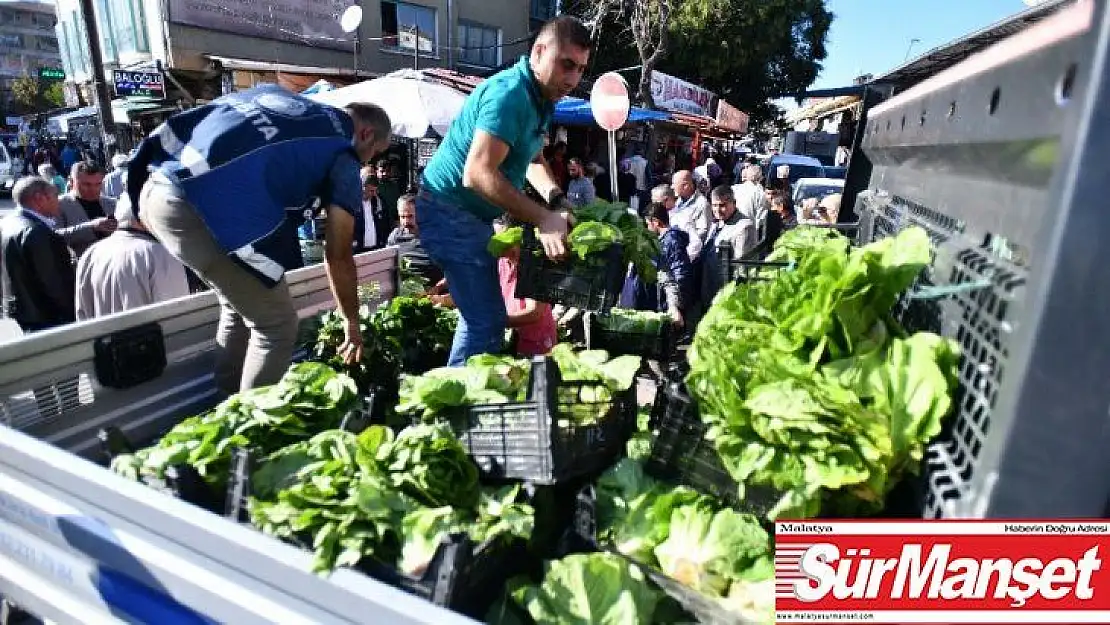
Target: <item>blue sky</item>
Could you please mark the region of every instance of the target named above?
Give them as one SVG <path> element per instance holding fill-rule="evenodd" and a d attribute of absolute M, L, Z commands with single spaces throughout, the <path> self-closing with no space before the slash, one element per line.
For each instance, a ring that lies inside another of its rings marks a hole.
<path fill-rule="evenodd" d="M 912 58 L 961 36 L 989 25 L 1027 8 L 1023 0 L 829 0 L 827 5 L 835 16 L 827 43 L 828 55 L 823 64 L 823 70 L 812 88 L 830 88 L 850 85 L 853 78 L 862 73 L 880 74 L 902 64 L 911 40 L 919 39 L 910 52 Z"/>

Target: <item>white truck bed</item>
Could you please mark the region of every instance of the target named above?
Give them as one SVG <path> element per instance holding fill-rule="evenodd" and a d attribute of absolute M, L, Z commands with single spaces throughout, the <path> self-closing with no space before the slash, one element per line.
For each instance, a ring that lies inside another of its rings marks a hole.
<path fill-rule="evenodd" d="M 36 335 L 0 346 L 0 594 L 37 616 L 59 623 L 282 623 L 329 623 L 452 624 L 472 621 L 352 571 L 340 571 L 326 579 L 310 573 L 311 555 L 243 526 L 117 476 L 93 461 L 99 453 L 98 430 L 115 425 L 136 443 L 151 440 L 183 418 L 211 407 L 217 399 L 211 369 L 218 306 L 214 294 L 205 293 Z M 164 334 L 168 363 L 164 374 L 125 391 L 99 386 L 94 369 L 94 339 L 150 322 L 158 322 Z M 302 319 L 333 305 L 322 265 L 289 273 L 290 286 Z M 360 255 L 357 260 L 361 282 L 380 281 L 385 298 L 394 292 L 396 265 L 394 248 Z M 62 389 L 62 412 L 53 416 L 40 414 L 33 390 L 77 376 L 78 388 Z"/>

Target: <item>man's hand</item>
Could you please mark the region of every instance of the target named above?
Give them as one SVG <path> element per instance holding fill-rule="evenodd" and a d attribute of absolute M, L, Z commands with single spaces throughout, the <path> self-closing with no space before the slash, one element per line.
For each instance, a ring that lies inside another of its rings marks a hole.
<path fill-rule="evenodd" d="M 345 326 L 345 339 L 339 349 L 339 354 L 342 358 L 345 364 L 350 365 L 357 363 L 362 359 L 363 351 L 363 339 L 358 319 L 348 320 Z"/>
<path fill-rule="evenodd" d="M 569 212 L 557 212 L 551 211 L 546 214 L 538 227 L 540 241 L 547 256 L 553 260 L 560 260 L 564 258 L 567 252 L 566 241 L 569 230 L 572 223 L 572 218 Z"/>
<path fill-rule="evenodd" d="M 112 232 L 116 229 L 118 224 L 116 219 L 113 217 L 99 217 L 90 221 L 94 230 L 99 233 L 107 234 Z"/>

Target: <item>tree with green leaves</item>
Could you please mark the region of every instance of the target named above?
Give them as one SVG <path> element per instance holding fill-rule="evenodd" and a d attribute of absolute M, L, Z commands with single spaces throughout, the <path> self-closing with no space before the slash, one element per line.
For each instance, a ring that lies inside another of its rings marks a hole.
<path fill-rule="evenodd" d="M 11 86 L 13 109 L 23 113 L 40 112 L 64 106 L 64 96 L 62 84 L 56 81 L 44 81 L 36 77 L 25 74 L 12 81 Z"/>
<path fill-rule="evenodd" d="M 659 70 L 680 77 L 713 91 L 751 116 L 754 125 L 777 117 L 777 110 L 768 100 L 803 93 L 819 75 L 822 60 L 828 55 L 825 44 L 833 17 L 822 0 L 564 0 L 564 10 L 585 20 L 595 34 L 595 49 L 591 62 L 591 74 L 638 65 L 642 66 L 639 94 L 641 101 L 650 106 L 650 71 Z"/>

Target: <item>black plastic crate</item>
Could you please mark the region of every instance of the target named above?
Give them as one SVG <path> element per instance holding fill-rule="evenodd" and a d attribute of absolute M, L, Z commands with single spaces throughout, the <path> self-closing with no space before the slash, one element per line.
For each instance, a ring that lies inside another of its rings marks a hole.
<path fill-rule="evenodd" d="M 526 541 L 497 537 L 477 545 L 464 533 L 450 535 L 439 545 L 426 571 L 418 577 L 401 573 L 393 567 L 367 558 L 356 568 L 365 574 L 431 602 L 476 619 L 482 619 L 490 607 L 502 594 L 509 578 L 530 572 L 539 566 L 539 561 L 530 555 Z"/>
<path fill-rule="evenodd" d="M 668 361 L 673 357 L 680 332 L 675 331 L 671 323 L 663 323 L 660 333 L 652 334 L 614 330 L 605 327 L 605 314 L 587 314 L 584 321 L 586 346 L 590 349 L 603 349 L 614 355 L 631 354 L 663 362 Z"/>
<path fill-rule="evenodd" d="M 645 468 L 654 476 L 688 485 L 699 491 L 716 497 L 737 510 L 763 516 L 771 510 L 780 497 L 773 488 L 745 487 L 745 497 L 741 501 L 739 486 L 724 467 L 712 442 L 705 439 L 707 427 L 701 420 L 695 403 L 686 393 L 680 383 L 673 382 L 666 385 L 657 396 L 653 416 L 659 420 L 652 425 L 658 430 Z"/>
<path fill-rule="evenodd" d="M 218 513 L 222 512 L 222 502 L 221 493 L 210 485 L 190 464 L 179 464 L 166 467 L 164 479 L 151 476 L 140 475 L 139 482 L 150 488 L 164 493 L 211 512 Z M 97 431 L 101 453 L 108 467 L 116 456 L 133 453 L 136 447 L 117 426 L 110 426 Z"/>
<path fill-rule="evenodd" d="M 635 403 L 633 390 L 612 394 L 610 402 L 599 402 L 586 399 L 605 386 L 600 382 L 563 382 L 554 361 L 545 357 L 535 357 L 532 362 L 527 399 L 523 401 L 462 407 L 444 412 L 452 423 L 463 445 L 486 477 L 528 480 L 535 484 L 550 485 L 576 477 L 599 472 L 612 464 L 624 451 L 625 445 L 635 427 Z M 577 425 L 568 417 L 572 410 L 583 411 L 595 406 L 599 413 L 597 422 L 587 425 Z"/>
<path fill-rule="evenodd" d="M 532 226 L 524 226 L 519 273 L 515 294 L 519 298 L 526 298 L 596 312 L 605 312 L 617 304 L 622 288 L 626 270 L 621 245 L 613 245 L 603 252 L 589 256 L 585 261 L 570 253 L 564 261 L 556 262 L 547 258 Z"/>

